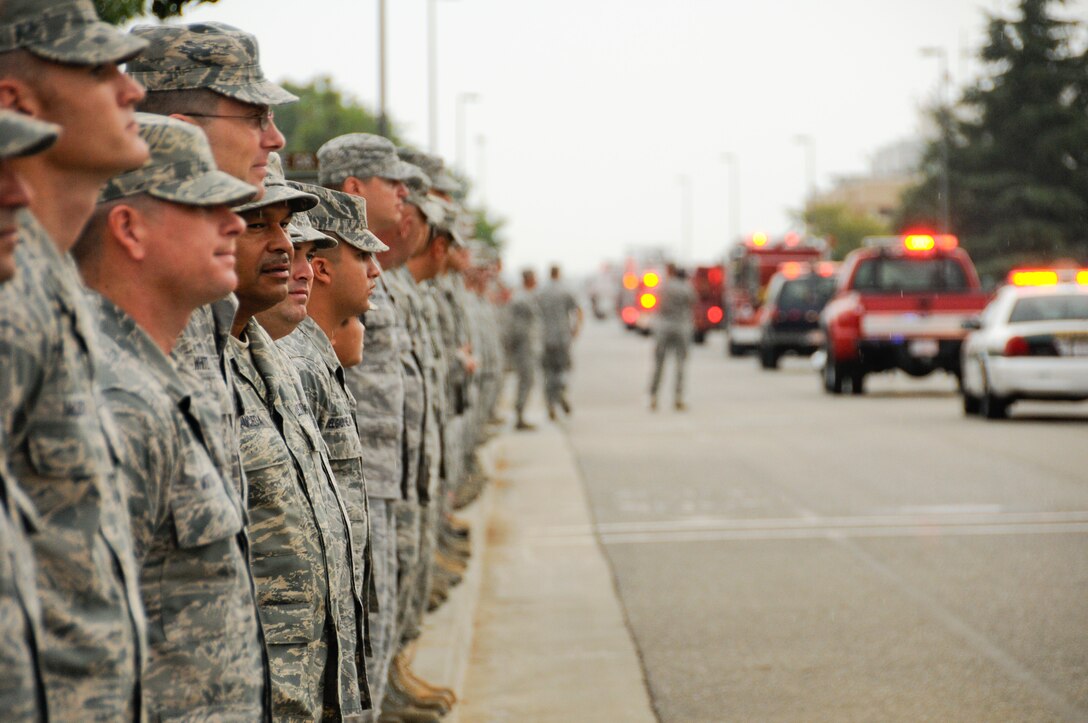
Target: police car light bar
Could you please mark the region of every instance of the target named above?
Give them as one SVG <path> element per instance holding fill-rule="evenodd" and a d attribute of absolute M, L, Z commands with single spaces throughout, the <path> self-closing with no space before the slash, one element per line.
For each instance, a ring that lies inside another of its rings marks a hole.
<path fill-rule="evenodd" d="M 911 252 L 930 252 L 935 250 L 950 251 L 958 247 L 958 240 L 954 235 L 946 234 L 913 233 L 900 236 L 876 236 L 864 238 L 863 245 L 868 248 L 901 249 Z"/>
<path fill-rule="evenodd" d="M 1052 286 L 1061 283 L 1075 283 L 1079 285 L 1088 285 L 1088 269 L 1054 269 L 1039 268 L 1035 269 L 1015 269 L 1009 272 L 1008 279 L 1009 284 L 1020 287 L 1033 286 Z"/>

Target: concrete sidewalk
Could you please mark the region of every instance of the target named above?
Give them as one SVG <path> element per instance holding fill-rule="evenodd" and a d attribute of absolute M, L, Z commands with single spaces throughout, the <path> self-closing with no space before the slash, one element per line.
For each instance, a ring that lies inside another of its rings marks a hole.
<path fill-rule="evenodd" d="M 486 460 L 494 474 L 486 494 L 462 514 L 473 523 L 474 557 L 464 580 L 441 610 L 428 617 L 413 667 L 425 679 L 455 688 L 461 700 L 445 720 L 451 723 L 614 721 L 655 721 L 637 654 L 612 583 L 610 570 L 591 532 L 592 524 L 581 480 L 565 438 L 557 426 L 543 423 L 536 432 L 504 432 L 486 447 Z"/>

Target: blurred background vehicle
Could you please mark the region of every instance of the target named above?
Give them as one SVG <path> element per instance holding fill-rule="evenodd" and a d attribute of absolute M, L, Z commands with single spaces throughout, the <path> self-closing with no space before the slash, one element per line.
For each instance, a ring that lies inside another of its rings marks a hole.
<path fill-rule="evenodd" d="M 836 265 L 830 261 L 813 264 L 791 261 L 782 265 L 769 281 L 765 302 L 758 312 L 759 338 L 758 346 L 760 366 L 765 369 L 777 369 L 780 357 L 788 353 L 806 356 L 813 354 L 822 346 L 824 339 L 819 324 L 820 313 L 834 293 Z"/>
<path fill-rule="evenodd" d="M 1088 399 L 1088 269 L 1020 269 L 1010 272 L 1008 285 L 1002 288 L 978 318 L 964 322 L 973 331 L 967 335 L 962 348 L 962 396 L 964 413 L 994 419 L 1007 416 L 1010 405 L 1020 399 L 1079 401 Z"/>
<path fill-rule="evenodd" d="M 691 273 L 691 281 L 696 293 L 696 302 L 694 312 L 694 329 L 693 340 L 700 344 L 704 343 L 708 332 L 722 328 L 724 322 L 725 274 L 723 263 L 714 265 L 706 265 L 696 266 Z"/>
<path fill-rule="evenodd" d="M 628 330 L 635 330 L 647 335 L 651 332 L 652 319 L 656 313 L 658 288 L 663 281 L 666 261 L 666 255 L 661 249 L 650 247 L 631 252 L 624 263 L 617 300 L 617 310 L 622 321 Z"/>
<path fill-rule="evenodd" d="M 954 236 L 918 233 L 898 236 L 866 238 L 863 246 L 847 255 L 840 272 L 838 290 L 821 315 L 821 327 L 825 333 L 823 383 L 826 392 L 839 395 L 847 382 L 853 395 L 863 393 L 866 374 L 898 369 L 918 378 L 940 368 L 959 377 L 961 344 L 966 333 L 962 322 L 980 313 L 990 298 L 983 292 L 973 263 Z"/>
<path fill-rule="evenodd" d="M 773 239 L 762 233 L 756 233 L 731 249 L 728 270 L 725 316 L 728 336 L 727 351 L 730 356 L 739 356 L 754 350 L 758 347 L 761 332 L 759 327 L 758 312 L 763 303 L 768 284 L 780 265 L 789 262 L 815 262 L 827 259 L 828 245 L 824 240 L 790 232 L 781 238 Z"/>

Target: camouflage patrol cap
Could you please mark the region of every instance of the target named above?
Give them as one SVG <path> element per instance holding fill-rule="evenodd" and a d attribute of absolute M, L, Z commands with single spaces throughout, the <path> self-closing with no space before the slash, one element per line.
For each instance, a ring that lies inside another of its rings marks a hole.
<path fill-rule="evenodd" d="M 0 52 L 24 49 L 43 59 L 55 62 L 84 66 L 123 62 L 135 56 L 147 45 L 146 41 L 122 33 L 113 26 L 100 20 L 90 0 L 3 0 L 0 4 Z"/>
<path fill-rule="evenodd" d="M 349 177 L 364 179 L 376 177 L 405 182 L 419 171 L 398 158 L 395 147 L 391 141 L 379 135 L 363 133 L 349 133 L 332 139 L 320 147 L 317 152 L 319 167 L 319 183 L 324 186 L 340 185 Z"/>
<path fill-rule="evenodd" d="M 475 239 L 469 243 L 468 247 L 470 254 L 470 261 L 473 266 L 481 267 L 490 265 L 498 261 L 500 257 L 498 249 L 494 246 L 481 240 Z"/>
<path fill-rule="evenodd" d="M 431 179 L 418 166 L 405 162 L 406 170 L 410 175 L 404 181 L 410 192 L 422 193 L 425 194 L 431 186 Z"/>
<path fill-rule="evenodd" d="M 441 222 L 435 224 L 436 229 L 448 236 L 456 247 L 465 248 L 467 244 L 460 227 L 461 215 L 457 205 L 454 203 L 438 197 L 432 197 L 432 199 L 442 211 L 443 215 Z"/>
<path fill-rule="evenodd" d="M 0 110 L 0 159 L 16 158 L 36 154 L 50 147 L 58 137 L 61 130 L 58 126 L 37 120 L 23 114 L 8 110 Z"/>
<path fill-rule="evenodd" d="M 439 226 L 444 222 L 445 216 L 445 211 L 438 198 L 422 192 L 413 191 L 408 194 L 405 200 L 410 204 L 419 208 L 428 224 L 434 226 Z"/>
<path fill-rule="evenodd" d="M 132 36 L 146 40 L 149 44 L 146 50 L 128 64 L 127 72 L 150 91 L 208 89 L 230 98 L 253 105 L 278 105 L 295 102 L 298 98 L 265 78 L 259 63 L 258 43 L 254 35 L 217 21 L 184 25 L 137 26 L 131 30 Z"/>
<path fill-rule="evenodd" d="M 318 204 L 318 198 L 312 194 L 300 190 L 288 184 L 284 176 L 281 158 L 278 153 L 269 153 L 266 172 L 263 183 L 265 190 L 264 195 L 257 199 L 234 209 L 237 213 L 244 213 L 253 210 L 285 202 L 292 213 L 310 210 Z"/>
<path fill-rule="evenodd" d="M 151 158 L 139 168 L 115 176 L 109 180 L 99 195 L 99 203 L 145 193 L 157 199 L 192 206 L 234 205 L 255 195 L 259 189 L 218 170 L 208 142 L 203 132 L 193 125 L 161 115 L 136 113 L 140 135 L 149 146 Z"/>
<path fill-rule="evenodd" d="M 299 212 L 292 215 L 288 228 L 292 243 L 297 244 L 308 242 L 315 242 L 316 249 L 325 249 L 337 246 L 339 242 L 336 238 L 327 235 L 314 227 L 307 212 Z"/>
<path fill-rule="evenodd" d="M 372 253 L 387 251 L 389 247 L 367 229 L 366 207 L 364 198 L 318 186 L 290 181 L 289 185 L 315 195 L 321 201 L 309 214 L 309 219 L 315 228 L 327 233 L 332 233 L 349 245 L 360 250 Z"/>
<path fill-rule="evenodd" d="M 397 152 L 401 160 L 419 167 L 431 179 L 431 188 L 440 192 L 450 194 L 459 193 L 462 189 L 462 185 L 448 173 L 445 167 L 444 161 L 439 157 L 419 150 L 406 147 L 399 147 Z"/>

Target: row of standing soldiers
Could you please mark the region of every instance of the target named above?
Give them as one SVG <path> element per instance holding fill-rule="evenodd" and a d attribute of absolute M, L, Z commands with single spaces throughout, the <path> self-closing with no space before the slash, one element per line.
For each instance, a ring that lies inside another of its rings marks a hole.
<path fill-rule="evenodd" d="M 466 241 L 457 185 L 438 158 L 362 132 L 339 136 L 319 149 L 319 186 L 286 181 L 276 151 L 285 145 L 271 108 L 298 100 L 262 75 L 255 37 L 226 25 L 140 26 L 125 34 L 98 20 L 89 0 L 11 0 L 0 5 L 0 641 L 0 709 L 5 720 L 119 721 L 436 720 L 453 705 L 453 692 L 420 681 L 408 666 L 425 611 L 440 604 L 467 564 L 469 530 L 451 511 L 474 500 L 486 479 L 478 457 L 500 391 L 503 360 L 496 307 L 489 301 L 499 260 L 483 246 Z"/>

